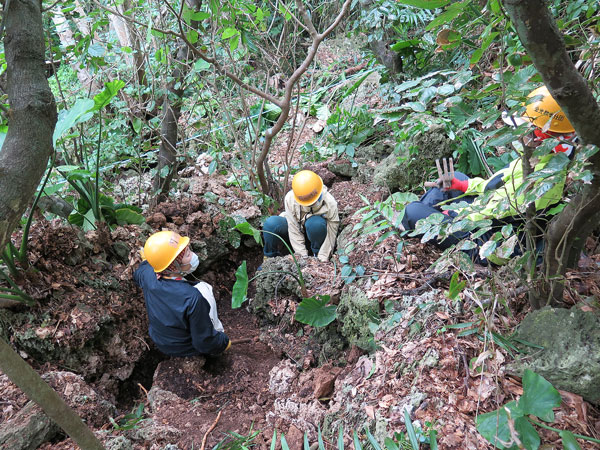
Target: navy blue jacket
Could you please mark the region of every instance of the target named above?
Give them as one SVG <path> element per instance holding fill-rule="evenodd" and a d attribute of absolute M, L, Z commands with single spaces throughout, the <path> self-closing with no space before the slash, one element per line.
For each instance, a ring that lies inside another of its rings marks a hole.
<path fill-rule="evenodd" d="M 136 282 L 143 290 L 149 322 L 149 332 L 150 336 L 161 352 L 171 356 L 192 356 L 202 354 L 221 354 L 228 345 L 229 340 L 226 334 L 215 330 L 209 315 L 210 306 L 198 290 L 183 280 L 157 279 L 155 272 L 148 262 L 144 261 L 134 273 L 134 278 Z"/>

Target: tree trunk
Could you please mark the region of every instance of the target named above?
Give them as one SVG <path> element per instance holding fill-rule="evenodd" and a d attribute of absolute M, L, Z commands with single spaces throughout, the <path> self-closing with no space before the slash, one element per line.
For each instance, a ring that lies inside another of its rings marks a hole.
<path fill-rule="evenodd" d="M 0 368 L 28 397 L 41 407 L 48 417 L 58 424 L 82 449 L 99 450 L 105 449 L 102 444 L 80 418 L 48 384 L 6 343 L 0 338 Z"/>
<path fill-rule="evenodd" d="M 563 39 L 544 1 L 540 0 L 505 0 L 504 4 L 522 42 L 549 91 L 565 113 L 583 143 L 600 146 L 600 108 L 593 96 L 585 80 L 576 69 L 566 51 Z M 551 222 L 547 234 L 547 243 L 542 271 L 544 279 L 538 293 L 539 305 L 563 305 L 564 276 L 568 266 L 576 264 L 586 239 L 593 230 L 598 227 L 600 216 L 600 152 L 590 158 L 590 169 L 594 176 L 592 184 L 586 184 L 583 188 Z"/>
<path fill-rule="evenodd" d="M 4 44 L 7 66 L 7 93 L 10 106 L 8 132 L 0 153 L 0 248 L 4 248 L 33 195 L 46 167 L 53 150 L 52 137 L 57 118 L 55 101 L 46 79 L 43 30 L 40 0 L 13 0 L 5 4 L 4 16 L 6 31 Z M 0 339 L 0 369 L 72 437 L 84 448 L 99 449 L 103 447 L 81 420 L 39 376 L 10 346 Z"/>
<path fill-rule="evenodd" d="M 8 10 L 3 13 L 7 32 L 4 43 L 7 65 L 7 77 L 6 88 L 10 106 L 8 132 L 0 153 L 0 249 L 4 248 L 35 192 L 37 186 L 47 166 L 48 160 L 53 151 L 52 137 L 57 118 L 56 104 L 46 78 L 43 29 L 41 14 L 41 2 L 34 0 L 10 1 Z"/>
<path fill-rule="evenodd" d="M 183 84 L 184 78 L 183 67 L 190 58 L 192 54 L 190 50 L 186 44 L 182 42 L 176 56 L 175 62 L 176 66 L 172 73 L 171 80 L 167 85 L 165 94 L 163 100 L 163 118 L 161 124 L 161 143 L 159 151 L 157 173 L 154 179 L 154 191 L 159 193 L 155 198 L 154 205 L 167 199 L 171 181 L 176 171 L 176 147 L 178 132 L 178 121 L 180 117 L 182 97 L 184 91 Z M 186 0 L 187 5 L 194 11 L 199 11 L 202 5 L 202 0 Z M 192 26 L 199 26 L 199 23 L 192 22 Z M 168 173 L 164 174 L 165 167 L 168 167 Z"/>

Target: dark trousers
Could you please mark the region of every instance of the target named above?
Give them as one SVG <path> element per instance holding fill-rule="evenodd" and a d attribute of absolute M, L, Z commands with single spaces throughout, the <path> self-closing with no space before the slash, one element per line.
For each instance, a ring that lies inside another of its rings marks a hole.
<path fill-rule="evenodd" d="M 437 187 L 429 190 L 417 201 L 409 203 L 406 207 L 402 223 L 406 230 L 414 230 L 418 221 L 428 217 L 433 214 L 442 214 L 442 210 L 438 203 L 449 204 L 455 201 L 464 201 L 471 203 L 475 198 L 475 196 L 465 196 L 458 198 L 464 194 L 460 191 L 455 190 L 443 191 Z M 443 250 L 449 248 L 464 239 L 470 236 L 472 232 L 464 231 L 459 231 L 449 235 L 443 239 L 435 239 L 431 241 L 435 246 Z M 479 259 L 478 252 L 478 247 L 489 240 L 496 230 L 491 230 L 483 235 L 476 239 L 477 248 L 466 251 L 473 260 L 480 263 L 484 262 Z M 450 222 L 458 214 L 452 210 L 443 215 L 444 222 Z M 455 177 L 460 180 L 469 179 L 466 175 L 460 172 L 455 172 Z M 416 237 L 422 237 L 422 235 Z"/>
<path fill-rule="evenodd" d="M 457 191 L 443 191 L 437 188 L 432 188 L 423 195 L 419 201 L 411 202 L 406 206 L 402 224 L 406 230 L 414 230 L 418 220 L 428 217 L 432 214 L 442 214 L 442 208 L 437 205 L 441 202 L 448 204 L 461 201 L 472 203 L 476 196 L 466 196 L 456 199 L 464 193 Z M 464 250 L 472 260 L 480 264 L 487 265 L 487 260 L 482 260 L 479 256 L 479 248 L 504 226 L 511 223 L 515 229 L 519 230 L 523 225 L 523 221 L 516 217 L 507 217 L 502 219 L 493 219 L 490 230 L 472 241 L 478 246 L 468 250 Z M 443 250 L 447 249 L 464 239 L 469 238 L 476 230 L 471 231 L 457 231 L 442 239 L 435 239 L 431 241 L 435 246 Z M 522 254 L 521 248 L 525 246 L 525 233 L 517 231 L 520 243 L 516 247 L 511 257 Z M 539 255 L 543 250 L 543 236 L 537 236 L 536 241 L 536 249 Z M 450 222 L 458 213 L 448 210 L 443 219 L 446 222 Z M 543 228 L 547 223 L 547 218 L 543 216 L 539 220 L 539 225 Z M 455 172 L 456 179 L 463 180 L 467 178 L 463 173 Z"/>
<path fill-rule="evenodd" d="M 287 244 L 291 248 L 288 231 L 288 224 L 286 218 L 281 216 L 270 216 L 265 222 L 263 226 L 264 247 L 263 251 L 265 256 L 270 257 L 283 256 L 289 253 L 286 247 L 277 236 L 281 237 Z M 327 235 L 327 221 L 321 216 L 315 215 L 308 218 L 304 224 L 304 232 L 307 249 L 311 251 L 314 256 L 317 256 L 322 245 Z M 276 236 L 270 233 L 276 234 Z"/>

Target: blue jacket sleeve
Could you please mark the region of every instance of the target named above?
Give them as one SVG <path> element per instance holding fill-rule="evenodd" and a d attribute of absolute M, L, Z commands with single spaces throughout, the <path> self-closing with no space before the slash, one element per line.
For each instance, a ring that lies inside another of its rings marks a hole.
<path fill-rule="evenodd" d="M 215 330 L 209 315 L 210 307 L 208 303 L 199 292 L 189 313 L 189 324 L 193 347 L 199 352 L 205 354 L 216 355 L 224 352 L 230 340 L 225 333 Z"/>
<path fill-rule="evenodd" d="M 147 278 L 150 273 L 155 277 L 153 270 L 147 261 L 143 261 L 139 266 L 133 273 L 133 277 L 138 286 L 142 288 L 144 287 L 144 281 L 146 276 Z"/>

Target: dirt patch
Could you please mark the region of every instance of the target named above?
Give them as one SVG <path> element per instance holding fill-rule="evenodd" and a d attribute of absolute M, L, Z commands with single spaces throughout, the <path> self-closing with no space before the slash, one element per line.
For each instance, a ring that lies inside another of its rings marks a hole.
<path fill-rule="evenodd" d="M 151 416 L 155 423 L 173 424 L 185 433 L 176 441 L 180 448 L 195 448 L 199 446 L 205 433 L 220 413 L 219 421 L 206 442 L 211 447 L 221 440 L 228 430 L 246 434 L 252 425 L 256 429 L 266 429 L 265 414 L 270 408 L 274 399 L 268 388 L 269 371 L 280 361 L 279 355 L 275 354 L 268 345 L 259 340 L 260 331 L 252 316 L 245 309 L 232 310 L 229 301 L 222 299 L 218 305 L 220 318 L 228 335 L 232 340 L 247 339 L 251 341 L 233 345 L 226 354 L 217 357 L 173 358 L 161 362 L 155 374 L 153 387 L 175 394 L 178 398 L 161 404 L 153 411 Z"/>

